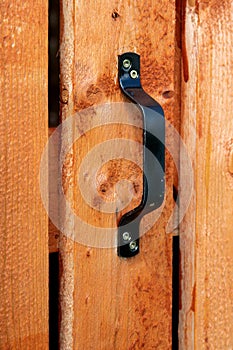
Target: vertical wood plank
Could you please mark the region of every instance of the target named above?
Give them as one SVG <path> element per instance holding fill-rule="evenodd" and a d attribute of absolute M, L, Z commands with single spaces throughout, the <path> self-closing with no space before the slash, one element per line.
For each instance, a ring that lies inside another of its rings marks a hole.
<path fill-rule="evenodd" d="M 99 249 L 75 243 L 64 235 L 60 238 L 61 270 L 61 287 L 60 291 L 61 309 L 61 324 L 60 343 L 61 349 L 171 349 L 171 308 L 172 276 L 171 272 L 172 254 L 171 236 L 166 234 L 166 224 L 172 209 L 173 166 L 167 166 L 167 199 L 165 209 L 160 219 L 141 240 L 141 252 L 136 258 L 127 260 L 119 259 L 115 249 Z M 175 2 L 152 0 L 144 4 L 139 1 L 131 0 L 127 2 L 92 1 L 88 2 L 62 3 L 61 46 L 61 98 L 63 120 L 77 112 L 91 106 L 97 106 L 102 103 L 124 101 L 117 82 L 117 56 L 124 52 L 133 51 L 141 54 L 141 70 L 142 82 L 145 90 L 161 103 L 165 110 L 166 117 L 171 121 L 178 120 L 178 97 L 174 94 L 175 40 Z M 87 153 L 96 145 L 109 139 L 121 137 L 138 141 L 142 140 L 142 133 L 126 127 L 114 126 L 110 128 L 105 126 L 86 133 L 71 149 L 64 165 L 64 190 L 76 214 L 81 216 L 88 224 L 116 227 L 115 213 L 103 216 L 98 210 L 102 208 L 93 201 L 91 210 L 85 203 L 78 189 L 77 175 L 81 162 Z M 139 203 L 142 193 L 142 177 L 139 171 L 125 161 L 113 161 L 104 166 L 93 181 L 97 181 L 97 192 L 106 201 L 111 200 L 115 193 L 115 185 L 119 179 L 128 179 L 135 174 L 135 187 L 139 189 L 134 195 L 131 207 Z M 64 228 L 75 228 L 70 217 L 65 217 Z M 167 165 L 172 164 L 168 154 Z M 67 142 L 67 133 L 63 143 Z M 98 118 L 97 112 L 93 118 Z M 132 148 L 131 153 L 136 153 Z M 66 97 L 64 102 L 62 96 Z"/>
<path fill-rule="evenodd" d="M 1 228 L 0 267 L 0 349 L 48 349 L 48 220 L 40 199 L 39 176 L 40 157 L 47 139 L 47 55 L 48 49 L 47 20 L 47 1 L 39 0 L 14 1 L 2 0 L 0 7 L 0 30 L 1 34 L 0 45 L 0 92 L 1 107 L 0 116 L 1 159 L 0 166 L 0 192 L 1 210 L 0 214 Z"/>
<path fill-rule="evenodd" d="M 187 52 L 189 65 L 183 63 L 182 76 L 183 81 L 182 86 L 182 96 L 181 101 L 182 105 L 181 122 L 181 137 L 183 138 L 191 159 L 193 168 L 195 169 L 196 157 L 196 129 L 197 107 L 197 99 L 196 92 L 198 75 L 197 70 L 197 60 L 198 56 L 197 43 L 197 35 L 198 15 L 195 7 L 190 7 L 186 8 L 183 6 L 181 17 L 183 30 L 186 29 L 182 33 L 183 40 L 182 49 L 184 57 L 186 57 L 185 52 Z M 194 349 L 194 311 L 192 308 L 193 294 L 195 283 L 195 231 L 196 209 L 196 194 L 194 189 L 192 196 L 191 202 L 187 211 L 185 217 L 180 226 L 180 252 L 181 256 L 180 260 L 180 296 L 179 339 L 180 349 Z M 181 159 L 180 169 L 185 169 L 186 165 Z M 181 177 L 181 185 L 184 189 L 187 186 Z M 188 81 L 184 82 L 188 76 Z"/>
<path fill-rule="evenodd" d="M 180 349 L 233 349 L 233 296 L 232 292 L 233 278 L 233 204 L 233 178 L 230 170 L 231 156 L 233 144 L 233 121 L 232 114 L 233 98 L 232 91 L 233 81 L 232 77 L 233 63 L 232 59 L 233 51 L 233 43 L 232 22 L 233 18 L 232 1 L 228 0 L 220 2 L 213 0 L 209 1 L 199 1 L 195 4 L 189 0 L 186 12 L 186 40 L 189 63 L 190 78 L 187 84 L 183 84 L 183 102 L 182 133 L 191 155 L 195 174 L 195 190 L 191 206 L 181 227 L 181 245 L 182 277 L 181 284 L 182 296 L 180 326 Z"/>

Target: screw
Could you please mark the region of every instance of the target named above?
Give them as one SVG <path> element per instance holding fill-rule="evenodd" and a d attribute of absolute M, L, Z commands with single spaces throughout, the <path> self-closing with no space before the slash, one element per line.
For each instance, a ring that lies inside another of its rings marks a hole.
<path fill-rule="evenodd" d="M 123 235 L 123 240 L 125 241 L 129 241 L 131 238 L 129 233 L 128 232 L 124 232 Z"/>
<path fill-rule="evenodd" d="M 129 247 L 131 251 L 136 251 L 138 249 L 137 242 L 136 241 L 132 241 L 129 243 Z"/>
<path fill-rule="evenodd" d="M 125 69 L 129 69 L 131 65 L 131 63 L 129 59 L 124 59 L 123 62 L 123 66 Z"/>
<path fill-rule="evenodd" d="M 130 73 L 131 78 L 136 79 L 138 76 L 138 74 L 136 70 L 132 70 Z"/>

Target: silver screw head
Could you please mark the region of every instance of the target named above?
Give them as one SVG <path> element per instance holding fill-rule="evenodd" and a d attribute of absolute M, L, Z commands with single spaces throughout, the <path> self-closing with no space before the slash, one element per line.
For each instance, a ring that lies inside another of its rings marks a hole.
<path fill-rule="evenodd" d="M 136 70 L 131 70 L 130 75 L 132 79 L 136 79 L 138 76 L 138 74 Z"/>
<path fill-rule="evenodd" d="M 138 249 L 138 246 L 136 241 L 132 241 L 129 243 L 129 247 L 131 251 L 134 251 Z"/>
<path fill-rule="evenodd" d="M 123 62 L 123 67 L 126 69 L 130 68 L 131 64 L 130 60 L 128 59 L 124 59 Z"/>
<path fill-rule="evenodd" d="M 129 233 L 128 232 L 124 232 L 122 236 L 123 236 L 123 240 L 125 241 L 129 241 L 131 238 Z"/>

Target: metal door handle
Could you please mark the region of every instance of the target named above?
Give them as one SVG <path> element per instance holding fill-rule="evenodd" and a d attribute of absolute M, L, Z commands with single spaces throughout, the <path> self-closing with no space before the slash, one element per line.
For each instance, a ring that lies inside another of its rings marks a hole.
<path fill-rule="evenodd" d="M 142 199 L 139 206 L 123 215 L 118 224 L 118 255 L 125 258 L 134 256 L 139 253 L 139 227 L 142 217 L 146 214 L 160 207 L 164 200 L 165 184 L 165 122 L 163 109 L 158 102 L 157 102 L 144 91 L 141 85 L 140 78 L 140 56 L 135 53 L 128 52 L 119 56 L 118 66 L 119 74 L 119 82 L 122 92 L 133 102 L 138 106 L 142 113 L 143 119 L 143 190 Z"/>

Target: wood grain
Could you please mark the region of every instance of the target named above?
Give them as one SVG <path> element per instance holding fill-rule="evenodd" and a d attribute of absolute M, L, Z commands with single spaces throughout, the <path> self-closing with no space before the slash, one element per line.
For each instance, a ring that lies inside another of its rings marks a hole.
<path fill-rule="evenodd" d="M 190 153 L 192 159 L 195 176 L 195 189 L 192 202 L 181 228 L 181 290 L 182 294 L 180 320 L 180 349 L 233 349 L 233 296 L 232 292 L 233 278 L 233 266 L 232 262 L 233 252 L 233 178 L 230 169 L 233 139 L 233 123 L 232 114 L 233 98 L 232 91 L 233 81 L 232 76 L 233 64 L 232 1 L 224 1 L 220 2 L 212 0 L 210 1 L 198 1 L 198 6 L 190 2 L 186 10 L 186 40 L 190 73 L 189 82 L 183 85 L 183 91 L 182 134 Z"/>
<path fill-rule="evenodd" d="M 37 0 L 33 2 L 29 0 L 23 1 L 13 1 L 3 0 L 0 7 L 0 25 L 1 29 L 0 50 L 1 61 L 0 66 L 0 98 L 1 102 L 0 121 L 1 154 L 0 171 L 0 194 L 1 210 L 0 214 L 1 228 L 0 267 L 0 349 L 48 349 L 48 227 L 47 216 L 42 206 L 40 197 L 39 178 L 40 157 L 47 138 L 47 36 L 47 1 Z"/>
<path fill-rule="evenodd" d="M 172 199 L 173 168 L 169 154 L 167 156 L 167 191 L 165 208 L 160 218 L 150 231 L 141 238 L 141 252 L 136 258 L 127 260 L 119 259 L 114 248 L 104 249 L 82 245 L 67 238 L 65 234 L 61 236 L 59 245 L 61 260 L 60 292 L 61 308 L 60 343 L 61 349 L 171 349 L 171 308 L 172 278 L 171 274 L 172 252 L 171 237 L 165 233 L 166 223 L 173 207 Z M 104 117 L 97 110 L 98 105 L 108 102 L 124 101 L 117 82 L 117 56 L 123 52 L 132 51 L 141 54 L 141 69 L 142 83 L 146 91 L 161 103 L 164 108 L 166 116 L 170 121 L 178 120 L 178 98 L 174 91 L 176 81 L 174 77 L 175 57 L 175 1 L 150 1 L 145 5 L 138 1 L 131 0 L 126 2 L 93 1 L 89 2 L 63 3 L 61 11 L 62 16 L 61 31 L 61 92 L 66 91 L 66 104 L 62 104 L 63 120 L 88 107 L 93 107 L 95 112 L 94 118 Z M 80 138 L 74 145 L 67 156 L 64 165 L 64 191 L 76 214 L 81 215 L 88 224 L 95 224 L 96 228 L 105 226 L 116 227 L 116 213 L 106 215 L 101 212 L 101 205 L 95 202 L 90 209 L 84 202 L 78 189 L 77 175 L 81 161 L 94 146 L 112 138 L 120 138 L 142 141 L 142 134 L 133 128 L 116 125 L 110 128 L 105 126 L 91 130 Z M 96 186 L 98 194 L 107 202 L 116 195 L 115 185 L 119 179 L 129 179 L 135 171 L 134 184 L 138 190 L 131 203 L 131 208 L 139 203 L 141 197 L 142 177 L 135 168 L 123 161 L 114 160 L 102 167 L 97 175 Z M 70 217 L 64 215 L 64 228 L 76 230 Z M 62 138 L 65 144 L 75 131 L 70 130 L 70 134 Z M 92 168 L 90 163 L 87 173 Z M 136 151 L 131 149 L 132 155 Z"/>

